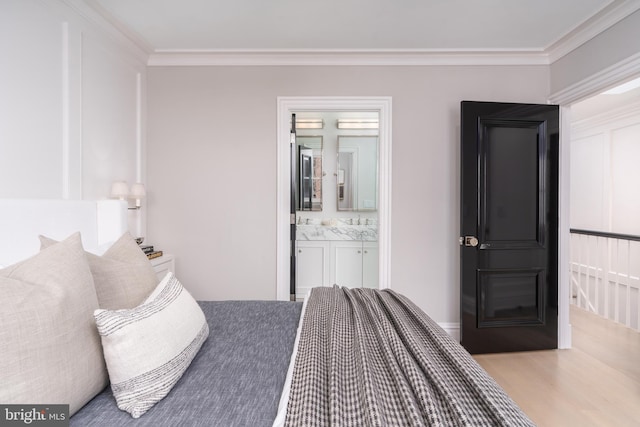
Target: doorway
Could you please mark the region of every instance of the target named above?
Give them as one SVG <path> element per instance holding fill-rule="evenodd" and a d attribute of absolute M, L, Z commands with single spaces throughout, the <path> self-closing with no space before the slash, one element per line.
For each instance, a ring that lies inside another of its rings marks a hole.
<path fill-rule="evenodd" d="M 637 220 L 640 213 L 640 197 L 637 191 L 637 183 L 640 179 L 636 161 L 640 155 L 640 77 L 577 103 L 571 105 L 571 188 L 570 249 L 571 301 L 573 305 L 630 328 L 640 331 L 640 283 L 638 271 L 638 260 L 640 256 L 640 225 Z"/>
<path fill-rule="evenodd" d="M 290 213 L 291 203 L 291 181 L 292 177 L 290 163 L 290 122 L 292 113 L 304 116 L 305 113 L 360 112 L 376 113 L 378 117 L 378 173 L 376 210 L 377 214 L 377 278 L 378 288 L 390 288 L 389 279 L 390 253 L 391 149 L 391 97 L 278 97 L 277 155 L 277 172 L 278 176 L 277 197 L 277 300 L 291 300 L 290 280 L 291 254 L 291 221 L 295 221 Z M 310 189 L 309 206 L 317 206 L 318 200 Z M 369 198 L 367 203 L 368 207 L 373 199 Z M 296 291 L 296 297 L 304 297 Z M 339 190 L 336 186 L 336 199 Z M 348 220 L 354 218 L 352 213 Z"/>
<path fill-rule="evenodd" d="M 571 292 L 570 263 L 570 201 L 570 172 L 571 152 L 570 148 L 571 132 L 571 106 L 608 89 L 639 76 L 640 72 L 640 59 L 635 59 L 631 61 L 624 61 L 618 65 L 609 67 L 604 71 L 583 80 L 565 89 L 550 95 L 548 102 L 561 105 L 561 116 L 560 173 L 559 180 L 560 192 L 559 243 L 560 247 L 559 256 L 559 283 L 558 319 L 559 325 L 558 348 L 562 349 L 571 348 L 571 326 L 569 314 Z"/>
<path fill-rule="evenodd" d="M 297 299 L 303 298 L 312 287 L 338 285 L 352 288 L 361 287 L 378 288 L 378 143 L 379 113 L 370 111 L 327 111 L 301 112 L 295 111 L 296 143 L 293 156 L 292 174 L 296 176 L 294 188 L 296 226 L 292 241 L 295 256 L 290 261 L 296 267 L 292 279 Z"/>

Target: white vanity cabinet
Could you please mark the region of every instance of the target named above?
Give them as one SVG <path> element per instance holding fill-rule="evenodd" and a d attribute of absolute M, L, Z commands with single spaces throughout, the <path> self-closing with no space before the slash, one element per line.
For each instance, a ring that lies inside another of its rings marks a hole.
<path fill-rule="evenodd" d="M 363 255 L 362 259 L 363 264 L 362 285 L 364 287 L 375 288 L 379 288 L 379 258 L 378 243 L 374 241 L 363 241 Z"/>
<path fill-rule="evenodd" d="M 363 264 L 362 260 L 363 256 L 362 241 L 346 241 L 344 242 L 333 242 L 333 248 L 331 255 L 332 267 L 331 272 L 332 282 L 341 286 L 346 286 L 351 288 L 362 286 Z"/>
<path fill-rule="evenodd" d="M 352 288 L 357 287 L 363 287 L 378 288 L 379 284 L 378 251 L 378 243 L 374 241 L 345 240 L 341 241 L 326 241 L 316 240 L 304 241 L 298 240 L 296 244 L 296 293 L 298 298 L 303 298 L 312 287 L 323 286 L 331 286 L 335 284 Z"/>
<path fill-rule="evenodd" d="M 331 274 L 331 283 L 349 287 L 366 287 L 377 288 L 379 275 L 378 270 L 378 244 L 374 241 L 332 241 Z"/>
<path fill-rule="evenodd" d="M 304 297 L 310 288 L 318 286 L 330 286 L 330 255 L 330 241 L 296 241 L 296 261 L 297 265 L 296 272 L 296 286 L 298 297 Z"/>

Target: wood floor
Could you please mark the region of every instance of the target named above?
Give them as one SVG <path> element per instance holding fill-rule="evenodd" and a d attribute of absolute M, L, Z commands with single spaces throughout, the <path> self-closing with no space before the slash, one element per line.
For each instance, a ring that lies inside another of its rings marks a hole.
<path fill-rule="evenodd" d="M 571 315 L 573 349 L 546 351 L 479 355 L 473 356 L 538 426 L 581 426 L 640 426 L 640 333 L 572 306 Z"/>

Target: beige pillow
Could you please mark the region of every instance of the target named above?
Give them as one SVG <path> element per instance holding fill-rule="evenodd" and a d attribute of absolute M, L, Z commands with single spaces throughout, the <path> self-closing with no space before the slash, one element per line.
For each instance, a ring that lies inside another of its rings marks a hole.
<path fill-rule="evenodd" d="M 129 233 L 124 233 L 101 257 L 87 252 L 87 257 L 93 278 L 100 308 L 113 310 L 118 309 L 133 308 L 142 302 L 155 288 L 159 281 L 153 267 L 144 253 Z M 41 248 L 45 248 L 57 242 L 44 236 L 40 236 Z"/>
<path fill-rule="evenodd" d="M 74 413 L 107 385 L 107 374 L 100 341 L 93 315 L 98 303 L 92 277 L 81 242 L 80 234 L 76 233 L 60 243 L 53 245 L 28 259 L 0 270 L 0 401 L 4 404 L 70 404 L 70 414 Z"/>
<path fill-rule="evenodd" d="M 209 332 L 207 321 L 199 305 L 170 271 L 149 297 L 138 307 L 127 310 L 96 310 L 95 315 L 97 327 L 101 337 L 113 393 L 119 408 L 130 413 L 134 418 L 138 418 L 167 395 L 184 373 L 208 336 Z"/>

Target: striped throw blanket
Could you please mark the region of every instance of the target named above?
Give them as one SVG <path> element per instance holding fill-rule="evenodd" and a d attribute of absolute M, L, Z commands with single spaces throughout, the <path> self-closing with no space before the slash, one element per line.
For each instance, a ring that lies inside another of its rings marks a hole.
<path fill-rule="evenodd" d="M 493 426 L 530 426 L 534 425 L 496 383 L 470 356 L 466 351 L 421 310 L 405 297 L 390 290 L 334 288 L 313 288 L 306 307 L 293 374 L 285 422 L 287 426 Z"/>

